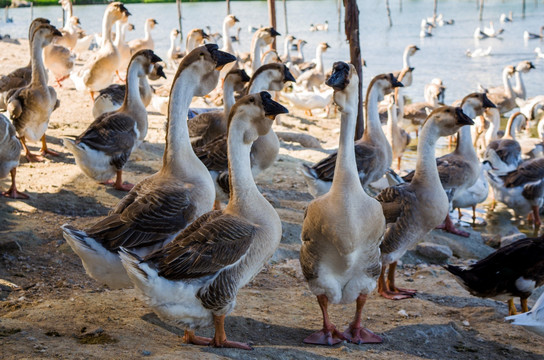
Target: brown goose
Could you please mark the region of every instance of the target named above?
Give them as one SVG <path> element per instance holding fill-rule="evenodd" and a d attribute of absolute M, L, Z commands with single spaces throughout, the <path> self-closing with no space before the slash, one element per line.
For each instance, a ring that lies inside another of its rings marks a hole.
<path fill-rule="evenodd" d="M 369 184 L 380 179 L 385 173 L 390 166 L 392 161 L 392 150 L 386 138 L 381 126 L 378 111 L 378 101 L 395 88 L 404 86 L 391 74 L 383 74 L 375 77 L 368 86 L 365 104 L 365 131 L 363 137 L 355 142 L 355 152 L 358 171 L 362 186 L 365 187 Z M 333 179 L 335 168 L 337 152 L 334 153 L 312 166 L 303 165 L 302 171 L 309 188 L 309 192 L 315 197 L 320 196 L 329 191 Z"/>
<path fill-rule="evenodd" d="M 234 57 L 218 50 L 216 45 L 206 45 L 196 49 L 183 59 L 173 82 L 167 127 L 166 148 L 163 158 L 163 167 L 156 173 L 146 178 L 136 185 L 117 205 L 110 214 L 84 231 L 75 229 L 67 224 L 63 226 L 64 237 L 82 261 L 88 275 L 111 288 L 122 288 L 132 286 L 118 255 L 119 247 L 125 247 L 143 256 L 171 241 L 178 233 L 200 216 L 212 209 L 214 194 L 214 186 L 207 170 L 194 154 L 190 146 L 186 122 L 188 109 L 193 96 L 204 96 L 216 87 L 218 80 L 220 67 L 229 62 L 234 61 Z"/>
<path fill-rule="evenodd" d="M 128 46 L 133 54 L 140 50 L 147 49 L 154 50 L 154 42 L 151 36 L 151 30 L 159 23 L 155 19 L 149 18 L 146 19 L 144 28 L 145 30 L 145 37 L 142 39 L 136 39 L 128 42 Z"/>
<path fill-rule="evenodd" d="M 31 153 L 26 144 L 27 139 L 34 142 L 41 140 L 42 146 L 41 151 L 42 155 L 49 154 L 55 156 L 59 155 L 55 152 L 48 149 L 45 136 L 51 114 L 59 105 L 56 92 L 53 88 L 47 85 L 47 77 L 43 62 L 42 49 L 51 43 L 55 37 L 61 36 L 61 34 L 54 26 L 47 24 L 40 24 L 35 26 L 34 32 L 32 38 L 32 49 L 31 53 L 32 73 L 31 82 L 26 86 L 11 92 L 7 104 L 7 110 L 18 134 L 29 161 L 44 161 L 43 157 Z"/>
<path fill-rule="evenodd" d="M 154 64 L 162 60 L 150 50 L 143 50 L 134 54 L 127 71 L 127 85 L 123 105 L 116 111 L 103 114 L 94 120 L 92 124 L 80 135 L 75 140 L 64 138 L 64 144 L 74 155 L 77 164 L 86 175 L 95 180 L 107 184 L 111 184 L 111 178 L 116 175 L 116 179 L 113 184 L 114 188 L 123 191 L 128 191 L 134 186 L 130 184 L 123 184 L 122 177 L 122 170 L 133 150 L 137 148 L 145 138 L 147 131 L 147 114 L 139 90 L 139 78 L 147 76 Z"/>
<path fill-rule="evenodd" d="M 415 45 L 408 45 L 405 49 L 403 53 L 403 68 L 400 70 L 393 73 L 396 78 L 399 78 L 400 74 L 407 69 L 411 69 L 410 61 L 410 57 L 414 55 L 420 48 Z M 401 81 L 407 87 L 412 84 L 412 71 L 408 71 Z"/>
<path fill-rule="evenodd" d="M 16 130 L 9 120 L 0 113 L 0 179 L 5 177 L 9 174 L 11 174 L 11 187 L 5 192 L 0 192 L 0 195 L 16 199 L 27 199 L 29 196 L 17 190 L 15 178 L 16 176 L 16 169 L 19 163 L 20 154 L 22 149 L 22 145 L 16 135 Z"/>
<path fill-rule="evenodd" d="M 381 343 L 383 339 L 361 326 L 362 311 L 368 295 L 375 288 L 381 265 L 379 245 L 385 231 L 385 221 L 380 204 L 368 195 L 361 186 L 355 161 L 354 140 L 359 98 L 358 93 L 359 79 L 354 66 L 341 62 L 335 62 L 332 74 L 326 83 L 335 89 L 334 99 L 341 111 L 340 141 L 334 178 L 329 192 L 311 202 L 306 211 L 301 234 L 302 244 L 300 259 L 302 270 L 312 292 L 316 295 L 323 314 L 323 329 L 307 337 L 303 342 L 312 344 L 333 345 L 344 340 L 356 343 Z M 357 305 L 355 319 L 344 333 L 340 333 L 328 319 L 328 303 L 350 303 L 355 301 Z"/>
<path fill-rule="evenodd" d="M 397 288 L 395 284 L 395 271 L 398 259 L 410 248 L 430 231 L 443 222 L 449 210 L 448 197 L 442 187 L 435 158 L 435 145 L 440 137 L 452 135 L 465 125 L 470 125 L 474 124 L 470 117 L 464 114 L 460 107 L 443 106 L 436 109 L 431 113 L 422 128 L 418 144 L 416 170 L 411 183 L 404 183 L 384 189 L 376 198 L 381 203 L 388 227 L 380 247 L 381 251 L 382 268 L 378 283 L 378 291 L 383 297 L 396 300 L 412 297 L 416 291 Z M 387 268 L 389 268 L 387 283 L 385 277 Z"/>
<path fill-rule="evenodd" d="M 251 349 L 247 344 L 227 340 L 224 327 L 224 319 L 234 308 L 238 291 L 252 279 L 273 254 L 280 242 L 282 231 L 280 218 L 274 209 L 259 192 L 253 179 L 250 162 L 251 143 L 269 131 L 276 114 L 288 112 L 283 106 L 271 100 L 270 93 L 262 93 L 244 96 L 232 108 L 229 119 L 228 154 L 232 190 L 229 203 L 224 211 L 212 211 L 198 218 L 169 244 L 142 259 L 128 251 L 121 250 L 122 262 L 135 286 L 144 296 L 148 304 L 160 318 L 185 327 L 184 342 L 197 345 Z M 213 339 L 196 336 L 194 330 L 212 324 L 216 327 Z"/>

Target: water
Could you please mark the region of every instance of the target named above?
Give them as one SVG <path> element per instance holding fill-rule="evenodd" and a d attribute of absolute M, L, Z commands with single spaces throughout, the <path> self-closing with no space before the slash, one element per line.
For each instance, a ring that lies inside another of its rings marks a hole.
<path fill-rule="evenodd" d="M 501 85 L 501 70 L 505 65 L 514 64 L 522 60 L 533 60 L 537 68 L 524 77 L 529 97 L 539 94 L 544 72 L 544 61 L 536 59 L 533 48 L 544 45 L 540 40 L 523 41 L 523 30 L 538 32 L 544 15 L 544 5 L 537 6 L 537 2 L 527 1 L 526 19 L 521 19 L 521 3 L 517 1 L 486 1 L 483 22 L 479 22 L 475 1 L 439 1 L 437 13 L 443 13 L 445 19 L 454 18 L 455 25 L 436 28 L 432 38 L 419 39 L 421 18 L 432 15 L 433 1 L 403 1 L 403 11 L 399 12 L 399 1 L 391 0 L 393 27 L 389 28 L 383 0 L 358 1 L 360 12 L 362 54 L 368 63 L 364 71 L 364 86 L 376 74 L 398 70 L 402 67 L 402 53 L 406 45 L 414 43 L 422 49 L 412 58 L 411 65 L 415 68 L 413 84 L 405 93 L 416 101 L 423 101 L 423 86 L 433 78 L 441 77 L 447 87 L 447 102 L 452 102 L 475 90 L 478 83 L 486 85 Z M 292 34 L 309 42 L 304 51 L 308 60 L 314 57 L 316 45 L 323 40 L 333 46 L 324 56 L 326 70 L 330 68 L 333 62 L 339 60 L 349 60 L 349 52 L 344 33 L 338 31 L 337 1 L 333 0 L 317 1 L 287 1 L 289 31 Z M 174 3 L 162 4 L 128 4 L 127 7 L 132 14 L 130 22 L 136 25 L 136 30 L 127 35 L 127 40 L 143 37 L 143 24 L 146 17 L 154 17 L 159 23 L 152 34 L 158 55 L 164 57 L 169 46 L 169 31 L 177 26 L 177 9 Z M 226 9 L 225 2 L 205 2 L 201 3 L 183 3 L 183 29 L 185 35 L 191 28 L 210 26 L 213 32 L 220 32 Z M 268 25 L 267 5 L 265 1 L 253 2 L 231 2 L 231 10 L 241 21 L 241 45 L 235 44 L 235 48 L 240 51 L 249 51 L 251 35 L 247 30 L 248 26 Z M 74 5 L 74 14 L 80 17 L 83 28 L 89 33 L 100 32 L 102 17 L 106 5 Z M 9 33 L 15 37 L 26 38 L 30 17 L 30 8 L 10 9 L 10 15 L 15 21 L 11 24 L 0 23 L 0 33 Z M 487 25 L 491 19 L 497 27 L 505 27 L 503 39 L 474 40 L 473 34 L 476 27 Z M 48 18 L 60 27 L 62 12 L 60 6 L 33 8 L 34 15 Z M 465 56 L 466 49 L 492 46 L 492 56 L 472 59 Z M 277 29 L 283 36 L 285 32 L 282 1 L 276 1 Z M 327 19 L 330 25 L 328 32 L 309 32 L 310 23 L 323 23 Z M 514 23 L 499 24 L 499 14 L 514 11 Z M 283 52 L 283 37 L 278 37 L 278 51 Z"/>

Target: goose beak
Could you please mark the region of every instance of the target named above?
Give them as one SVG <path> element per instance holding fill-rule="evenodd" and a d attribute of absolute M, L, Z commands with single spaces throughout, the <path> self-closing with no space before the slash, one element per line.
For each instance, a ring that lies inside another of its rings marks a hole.
<path fill-rule="evenodd" d="M 529 62 L 529 68 L 532 69 L 536 69 L 536 68 L 532 62 Z"/>
<path fill-rule="evenodd" d="M 240 22 L 240 21 L 235 15 L 234 18 L 234 22 L 237 23 L 235 22 Z"/>
<path fill-rule="evenodd" d="M 157 68 L 157 72 L 156 70 L 158 76 L 165 78 L 163 79 L 167 79 L 167 78 L 164 72 L 163 68 L 164 67 L 159 65 Z"/>
<path fill-rule="evenodd" d="M 486 108 L 496 108 L 496 105 L 490 100 L 489 99 L 485 93 L 483 93 L 482 99 L 483 107 Z"/>
<path fill-rule="evenodd" d="M 127 17 L 132 15 L 128 10 L 122 3 L 120 6 L 120 10 L 126 17 L 127 15 Z"/>
<path fill-rule="evenodd" d="M 458 126 L 459 125 L 474 125 L 474 121 L 464 113 L 460 107 L 456 107 L 455 109 L 455 113 Z"/>
<path fill-rule="evenodd" d="M 270 94 L 263 90 L 260 94 L 263 106 L 265 112 L 265 116 L 272 120 L 275 120 L 276 115 L 281 114 L 288 113 L 288 109 L 272 99 Z"/>
<path fill-rule="evenodd" d="M 250 77 L 249 76 L 245 71 L 245 70 L 241 69 L 243 70 L 240 70 L 240 73 L 242 82 L 248 82 L 250 81 Z"/>
<path fill-rule="evenodd" d="M 391 80 L 391 86 L 394 88 L 400 87 L 404 87 L 404 85 L 400 82 L 397 79 L 393 74 L 390 74 Z"/>
<path fill-rule="evenodd" d="M 151 21 L 156 25 L 158 25 L 158 22 L 154 19 Z"/>
<path fill-rule="evenodd" d="M 281 34 L 278 32 L 272 27 L 271 26 L 270 31 L 271 36 L 276 37 L 276 36 L 280 36 Z"/>
<path fill-rule="evenodd" d="M 162 59 L 154 53 L 152 53 L 151 59 L 151 63 L 155 63 L 163 61 L 162 60 Z"/>
<path fill-rule="evenodd" d="M 225 64 L 227 64 L 236 60 L 236 57 L 226 52 L 225 52 L 218 50 L 218 46 L 215 44 L 207 44 L 204 46 L 206 46 L 208 50 L 211 54 L 212 58 L 216 63 L 216 70 L 221 70 Z"/>
<path fill-rule="evenodd" d="M 294 82 L 296 82 L 296 80 L 289 70 L 287 66 L 284 65 L 284 77 L 283 81 L 285 82 L 289 81 Z"/>
<path fill-rule="evenodd" d="M 349 79 L 350 68 L 348 64 L 344 62 L 336 62 L 333 64 L 333 68 L 331 76 L 326 80 L 326 84 L 336 90 L 340 91 L 345 89 L 350 82 Z"/>
<path fill-rule="evenodd" d="M 53 32 L 53 35 L 58 37 L 62 37 L 62 33 L 57 29 L 55 28 Z"/>

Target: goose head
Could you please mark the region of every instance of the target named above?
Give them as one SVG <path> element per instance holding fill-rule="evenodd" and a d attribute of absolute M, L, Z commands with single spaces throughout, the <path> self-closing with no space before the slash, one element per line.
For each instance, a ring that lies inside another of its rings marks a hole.
<path fill-rule="evenodd" d="M 141 70 L 138 74 L 139 77 L 147 76 L 154 71 L 154 67 L 156 63 L 157 63 L 163 60 L 155 54 L 152 50 L 148 49 L 144 49 L 137 52 L 132 56 L 131 63 L 136 62 L 141 65 Z"/>
<path fill-rule="evenodd" d="M 431 112 L 427 117 L 426 122 L 431 121 L 438 125 L 439 133 L 440 136 L 450 136 L 458 132 L 460 128 L 466 125 L 474 125 L 474 121 L 470 117 L 466 115 L 460 107 L 446 106 L 441 106 Z"/>
<path fill-rule="evenodd" d="M 296 37 L 292 35 L 287 35 L 285 38 L 285 43 L 289 45 L 290 44 L 295 40 L 296 40 Z"/>
<path fill-rule="evenodd" d="M 225 17 L 224 22 L 228 27 L 232 27 L 236 24 L 235 23 L 239 22 L 239 19 L 234 15 L 230 14 Z"/>
<path fill-rule="evenodd" d="M 367 91 L 367 99 L 371 89 L 377 88 L 379 92 L 379 97 L 378 101 L 383 100 L 384 95 L 391 93 L 396 88 L 405 86 L 400 82 L 397 79 L 391 72 L 387 74 L 381 74 L 374 77 L 368 86 Z"/>
<path fill-rule="evenodd" d="M 496 108 L 496 105 L 490 101 L 485 93 L 471 93 L 463 98 L 460 106 L 466 114 L 474 118 L 477 116 L 481 116 L 486 108 Z"/>
<path fill-rule="evenodd" d="M 184 71 L 191 73 L 197 74 L 198 84 L 194 96 L 203 96 L 209 93 L 216 87 L 219 77 L 219 72 L 223 67 L 226 64 L 236 60 L 236 57 L 228 53 L 219 50 L 217 44 L 207 44 L 198 47 L 193 50 L 183 58 L 178 68 L 175 78 L 177 78 Z"/>
<path fill-rule="evenodd" d="M 493 171 L 498 174 L 503 174 L 508 172 L 511 170 L 506 163 L 504 163 L 494 149 L 487 149 L 484 154 L 484 161 L 487 161 L 490 165 Z"/>
<path fill-rule="evenodd" d="M 69 20 L 68 21 L 69 25 L 73 28 L 75 28 L 82 24 L 81 23 L 79 19 L 79 17 L 75 16 L 71 16 Z"/>
<path fill-rule="evenodd" d="M 522 73 L 526 73 L 530 71 L 531 69 L 535 69 L 535 68 L 534 64 L 530 61 L 521 61 L 516 67 L 516 71 Z"/>
<path fill-rule="evenodd" d="M 359 79 L 355 67 L 351 64 L 339 61 L 334 63 L 331 75 L 326 81 L 326 84 L 334 89 L 334 100 L 342 112 L 355 112 L 356 114 L 358 103 L 358 93 Z"/>
<path fill-rule="evenodd" d="M 285 82 L 290 81 L 294 82 L 296 81 L 293 76 L 285 65 L 281 63 L 271 63 L 262 66 L 254 73 L 249 84 L 249 90 L 258 78 L 260 82 L 268 84 L 266 87 L 267 90 L 275 91 L 279 91 L 283 89 Z"/>
<path fill-rule="evenodd" d="M 29 27 L 29 35 L 28 37 L 30 42 L 31 40 L 32 42 L 34 33 L 37 27 L 43 24 L 50 24 L 50 20 L 47 20 L 49 19 L 39 17 L 39 18 L 34 19 L 31 23 Z"/>
<path fill-rule="evenodd" d="M 516 71 L 516 68 L 510 64 L 503 69 L 503 74 L 505 74 L 509 77 L 513 76 Z"/>
<path fill-rule="evenodd" d="M 173 29 L 170 33 L 170 40 L 172 41 L 176 40 L 179 35 L 180 35 L 180 31 L 177 29 Z"/>
<path fill-rule="evenodd" d="M 241 122 L 245 122 L 245 129 L 243 137 L 244 144 L 250 144 L 260 136 L 266 135 L 270 130 L 276 116 L 288 112 L 286 108 L 273 100 L 268 92 L 264 91 L 259 93 L 247 95 L 238 100 L 231 110 L 229 117 L 229 130 L 233 121 Z"/>
<path fill-rule="evenodd" d="M 209 39 L 209 35 L 202 29 L 192 29 L 188 35 L 188 39 L 189 38 L 195 41 L 196 44 L 201 44 L 205 39 Z"/>
<path fill-rule="evenodd" d="M 123 3 L 119 2 L 113 2 L 108 5 L 108 6 L 106 10 L 107 13 L 112 14 L 113 18 L 113 23 L 118 20 L 122 20 L 131 15 L 131 14 L 128 10 L 124 5 Z"/>
<path fill-rule="evenodd" d="M 151 71 L 148 75 L 148 78 L 151 80 L 157 80 L 162 77 L 162 78 L 166 79 L 167 78 L 164 72 L 164 67 L 158 63 L 154 63 Z"/>
<path fill-rule="evenodd" d="M 321 42 L 318 47 L 318 48 L 322 53 L 328 51 L 326 50 L 330 48 L 330 45 L 329 44 L 325 42 Z"/>
<path fill-rule="evenodd" d="M 225 81 L 232 81 L 234 85 L 234 91 L 242 91 L 244 88 L 244 84 L 250 81 L 250 78 L 244 69 L 234 69 L 236 70 L 232 70 L 225 76 Z"/>
<path fill-rule="evenodd" d="M 409 56 L 413 56 L 416 52 L 420 50 L 421 49 L 417 46 L 412 44 L 407 46 L 406 50 Z"/>
<path fill-rule="evenodd" d="M 150 29 L 154 29 L 154 28 L 158 23 L 155 19 L 151 18 L 147 18 L 149 19 L 146 19 L 146 25 L 149 26 Z"/>
<path fill-rule="evenodd" d="M 254 36 L 259 39 L 263 39 L 267 46 L 268 45 L 272 44 L 276 36 L 277 36 L 281 35 L 272 27 L 269 27 L 265 28 L 261 28 L 257 30 Z"/>
<path fill-rule="evenodd" d="M 48 24 L 41 24 L 36 26 L 33 33 L 32 38 L 33 40 L 38 38 L 42 40 L 42 48 L 52 43 L 55 38 L 62 37 L 62 35 L 59 30 L 57 30 L 55 26 Z"/>

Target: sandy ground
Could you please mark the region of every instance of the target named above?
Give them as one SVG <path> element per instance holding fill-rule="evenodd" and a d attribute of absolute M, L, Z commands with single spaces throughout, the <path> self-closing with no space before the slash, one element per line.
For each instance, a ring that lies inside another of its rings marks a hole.
<path fill-rule="evenodd" d="M 44 163 L 30 164 L 22 157 L 18 172 L 18 186 L 32 197 L 27 201 L 0 199 L 0 331 L 0 359 L 131 359 L 135 358 L 180 359 L 387 359 L 542 359 L 544 355 L 543 339 L 503 322 L 508 310 L 504 303 L 471 297 L 439 266 L 427 265 L 417 258 L 405 259 L 405 264 L 398 269 L 399 285 L 419 289 L 418 295 L 413 299 L 393 302 L 372 294 L 364 310 L 364 325 L 384 337 L 382 345 L 364 345 L 342 344 L 332 347 L 309 346 L 302 343 L 302 339 L 321 327 L 321 315 L 317 304 L 302 277 L 297 257 L 303 212 L 311 198 L 297 169 L 302 161 L 315 161 L 325 156 L 326 151 L 305 149 L 298 145 L 282 143 L 281 153 L 275 165 L 257 178 L 258 185 L 280 214 L 284 227 L 284 239 L 274 259 L 238 296 L 237 309 L 226 319 L 226 331 L 231 340 L 250 342 L 256 348 L 252 351 L 206 348 L 184 345 L 181 341 L 182 330 L 163 324 L 137 296 L 134 290 L 109 291 L 87 277 L 79 260 L 62 238 L 60 226 L 66 222 L 81 228 L 105 215 L 124 194 L 93 182 L 82 174 L 71 155 L 61 145 L 62 136 L 80 134 L 92 120 L 89 96 L 76 92 L 68 79 L 63 88 L 56 88 L 62 105 L 52 115 L 47 137 L 52 149 L 61 152 L 61 156 Z M 164 145 L 164 117 L 151 112 L 147 141 L 133 154 L 125 172 L 126 181 L 137 182 L 158 169 Z M 320 139 L 324 149 L 337 146 L 338 120 L 290 116 L 283 118 L 278 130 L 310 133 Z M 27 44 L 24 40 L 20 46 L 1 44 L 2 74 L 27 63 Z M 331 315 L 338 328 L 345 328 L 354 314 L 354 305 L 332 305 Z M 3 178 L 0 188 L 7 189 L 9 182 Z M 17 289 L 10 288 L 5 281 L 19 285 Z M 210 329 L 201 334 L 208 336 L 212 334 Z"/>

